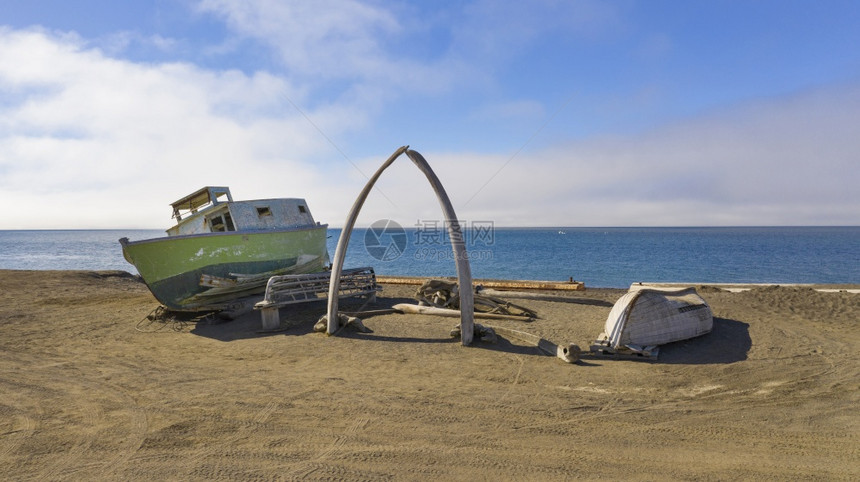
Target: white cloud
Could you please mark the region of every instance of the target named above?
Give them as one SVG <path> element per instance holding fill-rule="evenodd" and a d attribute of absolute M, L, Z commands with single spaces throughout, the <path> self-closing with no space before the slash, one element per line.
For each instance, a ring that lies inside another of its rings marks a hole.
<path fill-rule="evenodd" d="M 465 220 L 493 220 L 499 225 L 531 226 L 564 225 L 582 226 L 789 225 L 860 225 L 860 175 L 855 165 L 860 146 L 855 119 L 860 118 L 860 86 L 840 86 L 746 105 L 634 136 L 569 143 L 514 156 L 432 151 L 432 147 L 412 146 L 423 153 L 441 179 L 453 201 L 458 215 Z M 397 202 L 396 208 L 380 199 L 366 208 L 365 221 L 389 217 L 406 224 L 418 219 L 439 219 L 440 213 L 429 187 L 415 168 L 391 172 L 383 188 L 387 196 Z"/>
<path fill-rule="evenodd" d="M 398 36 L 404 28 L 390 11 L 343 1 L 317 19 L 304 6 L 271 2 L 244 3 L 210 0 L 201 7 L 230 19 L 236 30 L 278 46 L 288 67 L 302 72 L 297 78 L 276 73 L 209 70 L 186 63 L 141 64 L 112 57 L 74 34 L 0 29 L 0 202 L 11 207 L 0 220 L 0 228 L 168 227 L 168 203 L 204 185 L 230 185 L 236 198 L 306 196 L 317 220 L 339 225 L 366 179 L 324 139 L 338 140 L 343 133 L 390 128 L 398 119 L 375 119 L 377 106 L 390 101 L 386 88 L 405 88 L 404 78 L 445 89 L 445 79 L 457 78 L 459 53 L 425 60 L 401 59 L 381 47 L 380 38 Z M 542 136 L 543 148 L 502 155 L 458 151 L 450 146 L 416 145 L 441 178 L 462 220 L 493 220 L 499 225 L 625 225 L 860 224 L 860 199 L 856 161 L 860 146 L 856 119 L 860 117 L 860 86 L 831 87 L 742 105 L 631 136 L 572 142 Z M 362 213 L 362 224 L 390 217 L 404 224 L 441 217 L 438 203 L 422 174 L 403 157 L 386 173 Z M 546 110 L 530 99 L 500 100 L 476 113 L 504 123 L 507 118 L 546 117 Z M 352 95 L 320 101 L 312 81 L 322 70 L 334 72 Z M 382 145 L 374 156 L 351 160 L 369 176 L 398 145 Z M 410 73 L 388 84 L 383 73 Z M 526 21 L 523 36 L 528 38 L 538 21 Z M 436 69 L 434 83 L 423 75 Z M 488 29 L 475 34 L 491 36 L 495 30 Z"/>
<path fill-rule="evenodd" d="M 126 51 L 130 46 L 135 45 L 141 46 L 163 52 L 170 52 L 176 50 L 180 43 L 175 39 L 158 35 L 145 36 L 133 31 L 122 31 L 111 33 L 99 39 L 90 42 L 88 43 L 101 49 L 107 54 L 113 56 L 120 55 Z"/>
<path fill-rule="evenodd" d="M 287 75 L 321 84 L 348 81 L 340 94 L 372 104 L 382 98 L 390 103 L 403 94 L 429 95 L 448 92 L 459 87 L 482 89 L 495 83 L 495 73 L 541 42 L 556 43 L 558 37 L 603 35 L 619 23 L 614 7 L 590 0 L 571 2 L 542 1 L 532 2 L 515 2 L 479 1 L 449 4 L 445 3 L 424 6 L 347 0 L 323 0 L 312 2 L 296 0 L 200 0 L 196 5 L 198 11 L 214 15 L 225 22 L 236 35 L 254 40 L 274 52 L 286 68 Z"/>
<path fill-rule="evenodd" d="M 319 148 L 329 149 L 315 130 L 283 100 L 286 92 L 297 99 L 302 95 L 282 79 L 263 73 L 250 76 L 234 71 L 210 72 L 185 64 L 143 65 L 110 58 L 96 50 L 84 48 L 78 38 L 39 31 L 0 31 L 0 127 L 0 201 L 6 206 L 28 206 L 5 213 L 2 222 L 8 228 L 51 227 L 167 227 L 166 204 L 205 184 L 231 184 L 241 197 L 307 194 L 307 186 L 320 185 L 321 171 L 307 162 Z M 328 131 L 336 132 L 337 124 L 327 125 L 331 114 L 322 110 L 314 119 Z"/>
<path fill-rule="evenodd" d="M 390 63 L 377 39 L 381 36 L 394 33 L 401 28 L 396 18 L 386 10 L 352 0 L 327 0 L 312 2 L 288 2 L 269 0 L 248 1 L 242 0 L 202 0 L 198 5 L 199 10 L 220 15 L 237 33 L 254 38 L 274 47 L 283 61 L 294 73 L 329 78 L 347 75 L 374 76 L 373 71 Z"/>

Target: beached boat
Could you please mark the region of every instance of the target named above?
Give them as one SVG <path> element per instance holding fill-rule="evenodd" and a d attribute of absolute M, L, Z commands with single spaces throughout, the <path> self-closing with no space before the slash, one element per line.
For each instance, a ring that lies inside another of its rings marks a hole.
<path fill-rule="evenodd" d="M 208 186 L 201 189 L 171 204 L 176 225 L 168 229 L 166 237 L 135 241 L 119 239 L 125 259 L 135 267 L 157 300 L 171 310 L 192 311 L 225 309 L 237 299 L 263 292 L 269 277 L 276 275 L 321 272 L 329 261 L 326 245 L 327 225 L 315 222 L 304 200 L 291 198 L 233 201 L 229 188 Z"/>
<path fill-rule="evenodd" d="M 591 347 L 593 352 L 599 352 L 625 354 L 629 353 L 649 357 L 657 357 L 660 345 L 708 334 L 713 328 L 713 314 L 707 302 L 692 287 L 678 290 L 665 290 L 640 287 L 634 287 L 617 301 L 608 315 L 603 332 Z"/>

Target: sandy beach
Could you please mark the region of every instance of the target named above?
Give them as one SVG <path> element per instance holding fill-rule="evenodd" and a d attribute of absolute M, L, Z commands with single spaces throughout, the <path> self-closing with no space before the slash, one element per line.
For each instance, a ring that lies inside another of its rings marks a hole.
<path fill-rule="evenodd" d="M 507 339 L 465 347 L 448 335 L 458 319 L 394 314 L 364 319 L 372 334 L 345 330 L 332 338 L 311 330 L 325 308 L 321 302 L 281 310 L 282 331 L 262 334 L 258 311 L 226 323 L 197 322 L 151 323 L 144 319 L 158 304 L 141 281 L 124 272 L 0 271 L 0 471 L 6 480 L 380 480 L 563 480 L 567 479 L 860 480 L 860 294 L 816 291 L 808 287 L 759 287 L 738 294 L 704 286 L 699 291 L 715 313 L 713 332 L 702 337 L 663 346 L 656 362 L 588 357 L 569 365 L 521 341 Z M 589 289 L 564 295 L 575 299 L 562 302 L 519 300 L 541 317 L 533 322 L 493 320 L 493 324 L 525 331 L 556 342 L 587 346 L 600 333 L 611 306 L 625 290 Z M 373 308 L 413 301 L 414 285 L 386 285 Z M 342 311 L 361 303 L 342 301 Z"/>

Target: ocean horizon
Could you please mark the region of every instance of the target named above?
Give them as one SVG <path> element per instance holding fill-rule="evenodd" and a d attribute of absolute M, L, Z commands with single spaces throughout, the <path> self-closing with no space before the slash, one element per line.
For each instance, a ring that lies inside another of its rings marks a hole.
<path fill-rule="evenodd" d="M 771 283 L 860 284 L 860 226 L 667 227 L 503 227 L 473 223 L 462 226 L 474 278 L 562 281 L 572 279 L 586 283 L 586 287 L 625 288 L 636 282 Z M 167 236 L 164 230 L 138 229 L 53 230 L 0 230 L 0 269 L 35 270 L 121 270 L 137 274 L 134 266 L 124 260 L 118 240 L 123 237 L 136 240 Z M 346 255 L 345 267 L 372 266 L 378 275 L 439 277 L 457 275 L 445 228 L 433 225 L 401 227 L 395 223 L 379 226 L 375 223 L 371 227 L 354 229 Z M 329 228 L 328 252 L 333 256 L 341 228 Z"/>

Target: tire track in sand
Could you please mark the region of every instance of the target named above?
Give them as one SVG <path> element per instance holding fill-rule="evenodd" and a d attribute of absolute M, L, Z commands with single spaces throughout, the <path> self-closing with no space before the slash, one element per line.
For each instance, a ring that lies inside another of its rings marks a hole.
<path fill-rule="evenodd" d="M 148 427 L 147 414 L 127 390 L 99 379 L 102 375 L 83 372 L 67 362 L 56 362 L 24 353 L 6 353 L 5 362 L 27 367 L 27 383 L 0 379 L 26 400 L 31 401 L 17 408 L 26 418 L 25 429 L 15 445 L 5 446 L 2 453 L 9 453 L 34 434 L 40 437 L 67 437 L 71 439 L 70 447 L 61 452 L 44 457 L 36 477 L 48 480 L 67 478 L 83 471 L 95 472 L 104 478 L 123 470 L 144 441 Z M 95 442 L 116 443 L 122 447 L 108 459 L 101 459 L 93 448 Z M 28 413 L 38 413 L 34 420 Z"/>
<path fill-rule="evenodd" d="M 323 467 L 325 462 L 337 454 L 342 447 L 361 430 L 365 428 L 369 422 L 369 418 L 365 417 L 361 417 L 356 420 L 345 432 L 337 436 L 334 441 L 312 458 L 308 460 L 297 462 L 294 466 L 292 470 L 284 473 L 285 477 L 296 479 L 306 479 L 314 472 Z"/>

